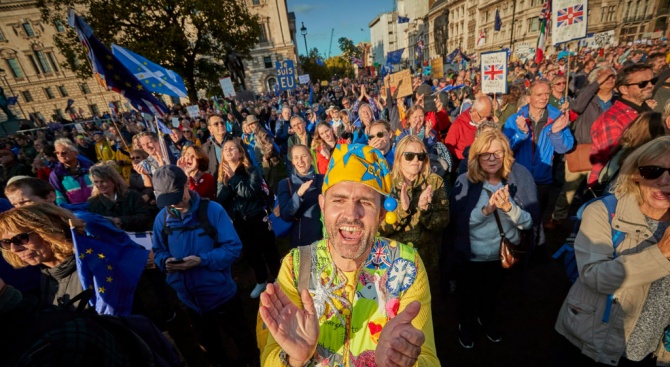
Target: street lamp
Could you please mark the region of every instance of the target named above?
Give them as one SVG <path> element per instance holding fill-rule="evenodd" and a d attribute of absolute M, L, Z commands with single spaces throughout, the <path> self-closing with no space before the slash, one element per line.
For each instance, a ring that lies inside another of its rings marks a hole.
<path fill-rule="evenodd" d="M 302 22 L 302 25 L 300 29 L 302 36 L 303 34 L 305 45 L 305 55 L 308 56 L 309 56 L 309 51 L 307 45 L 306 37 L 307 33 L 307 29 L 304 24 L 304 22 Z"/>
<path fill-rule="evenodd" d="M 12 96 L 16 96 L 11 86 L 8 82 L 6 78 L 6 72 L 4 69 L 0 68 L 0 78 L 2 78 L 4 85 L 8 87 Z M 17 98 L 17 99 L 16 103 L 20 110 L 25 120 L 26 116 L 26 115 Z M 9 108 L 9 106 L 6 107 Z"/>

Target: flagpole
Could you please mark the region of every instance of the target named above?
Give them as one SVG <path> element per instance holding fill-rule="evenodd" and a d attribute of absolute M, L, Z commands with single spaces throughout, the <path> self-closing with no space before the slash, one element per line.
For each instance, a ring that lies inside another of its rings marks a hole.
<path fill-rule="evenodd" d="M 157 135 L 159 139 L 159 144 L 161 148 L 165 165 L 169 165 L 171 163 L 168 156 L 167 146 L 165 144 L 165 140 L 163 136 L 163 133 L 158 124 L 158 119 L 154 114 L 154 119 L 157 131 Z"/>
<path fill-rule="evenodd" d="M 566 42 L 565 46 L 567 46 L 565 48 L 567 51 L 566 74 L 566 88 L 564 92 L 566 102 L 568 97 L 570 70 L 570 58 L 569 43 Z"/>
<path fill-rule="evenodd" d="M 115 122 L 113 118 L 111 120 L 114 125 L 115 128 L 126 150 L 128 150 L 128 148 L 127 144 L 120 131 L 120 130 Z"/>

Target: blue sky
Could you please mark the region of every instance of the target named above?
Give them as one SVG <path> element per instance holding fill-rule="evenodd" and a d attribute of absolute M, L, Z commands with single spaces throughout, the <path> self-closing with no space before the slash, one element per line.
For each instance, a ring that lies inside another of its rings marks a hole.
<path fill-rule="evenodd" d="M 296 13 L 296 20 L 298 51 L 301 56 L 305 54 L 305 44 L 304 39 L 299 30 L 304 22 L 307 32 L 307 46 L 311 49 L 317 47 L 320 54 L 327 56 L 329 48 L 332 28 L 334 28 L 331 57 L 341 53 L 337 41 L 341 37 L 349 38 L 356 44 L 362 41 L 370 41 L 370 32 L 368 25 L 378 14 L 392 10 L 394 1 L 390 0 L 287 0 L 288 10 Z"/>

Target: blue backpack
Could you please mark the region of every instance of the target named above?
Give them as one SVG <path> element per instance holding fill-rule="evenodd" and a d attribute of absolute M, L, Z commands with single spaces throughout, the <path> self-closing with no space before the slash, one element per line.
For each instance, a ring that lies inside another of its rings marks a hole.
<path fill-rule="evenodd" d="M 608 219 L 610 226 L 616 209 L 617 201 L 616 197 L 611 194 L 594 198 L 583 204 L 572 219 L 574 221 L 573 230 L 564 243 L 553 255 L 553 259 L 558 259 L 561 255 L 565 255 L 563 259 L 565 267 L 566 274 L 571 283 L 575 282 L 579 275 L 574 250 L 574 242 L 579 230 L 582 218 L 583 212 L 588 205 L 598 200 L 602 201 L 607 209 Z M 612 239 L 614 251 L 614 255 L 616 258 L 616 249 L 624 239 L 623 233 L 617 230 L 612 227 Z"/>

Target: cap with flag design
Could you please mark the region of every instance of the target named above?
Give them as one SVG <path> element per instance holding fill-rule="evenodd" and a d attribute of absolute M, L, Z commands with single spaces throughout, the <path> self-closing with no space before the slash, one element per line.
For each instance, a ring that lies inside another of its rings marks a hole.
<path fill-rule="evenodd" d="M 332 154 L 330 162 L 324 180 L 322 191 L 324 193 L 331 187 L 341 182 L 359 182 L 377 191 L 386 196 L 390 194 L 392 183 L 389 166 L 383 154 L 377 149 L 367 145 L 359 144 L 341 144 L 336 147 Z"/>

